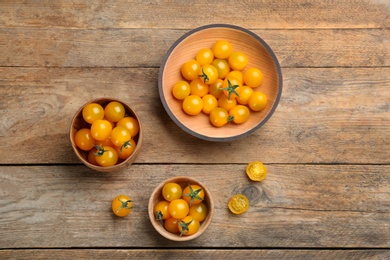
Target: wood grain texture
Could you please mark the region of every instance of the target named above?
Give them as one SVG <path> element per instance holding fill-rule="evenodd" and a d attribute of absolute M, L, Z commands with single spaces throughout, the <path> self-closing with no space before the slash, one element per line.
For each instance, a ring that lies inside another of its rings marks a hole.
<path fill-rule="evenodd" d="M 4 250 L 0 251 L 0 257 L 4 259 L 9 259 L 30 260 L 31 258 L 38 259 L 105 259 L 186 259 L 190 258 L 221 259 L 238 259 L 244 257 L 247 259 L 296 259 L 298 260 L 307 259 L 388 259 L 390 256 L 389 250 L 371 250 L 367 249 L 357 250 L 328 250 L 324 249 L 310 250 L 281 250 L 237 249 L 232 250 L 216 249 L 156 249 L 85 249 L 81 250 L 73 249 L 57 250 L 35 249 L 33 250 Z"/>
<path fill-rule="evenodd" d="M 177 248 L 188 247 L 265 248 L 269 247 L 296 248 L 390 248 L 390 242 L 390 210 L 389 191 L 390 165 L 285 165 L 273 164 L 267 165 L 268 173 L 266 180 L 260 183 L 250 181 L 245 174 L 245 164 L 215 165 L 186 165 L 134 165 L 122 174 L 97 173 L 84 166 L 24 166 L 12 167 L 2 166 L 0 189 L 0 244 L 3 249 L 17 248 L 124 247 L 154 247 L 159 248 L 168 247 Z M 150 222 L 147 210 L 149 197 L 155 187 L 165 179 L 180 175 L 195 177 L 208 187 L 214 199 L 215 210 L 213 219 L 209 227 L 201 237 L 191 241 L 179 243 L 168 240 L 157 234 Z M 126 218 L 115 217 L 111 211 L 111 200 L 120 193 L 128 194 L 133 199 L 133 212 Z M 236 193 L 243 193 L 250 199 L 250 209 L 242 215 L 232 215 L 227 208 L 228 199 Z"/>
<path fill-rule="evenodd" d="M 308 68 L 283 69 L 284 86 L 281 100 L 273 116 L 264 126 L 245 138 L 228 143 L 212 143 L 195 138 L 181 130 L 169 117 L 163 108 L 158 96 L 157 85 L 158 70 L 153 68 L 137 69 L 49 68 L 4 68 L 0 69 L 0 141 L 3 147 L 0 151 L 1 164 L 14 164 L 79 163 L 71 148 L 68 133 L 72 117 L 79 107 L 89 100 L 101 97 L 109 97 L 122 99 L 134 108 L 139 115 L 145 128 L 144 143 L 135 163 L 242 163 L 254 160 L 259 160 L 269 163 L 355 163 L 364 164 L 389 163 L 390 134 L 388 130 L 390 126 L 390 68 Z"/>
<path fill-rule="evenodd" d="M 192 1 L 190 7 L 186 1 L 127 1 L 123 0 L 117 1 L 97 1 L 79 0 L 70 2 L 62 0 L 52 2 L 42 1 L 26 2 L 22 0 L 2 0 L 0 4 L 1 15 L 0 20 L 0 26 L 9 28 L 18 27 L 40 28 L 44 27 L 59 28 L 85 28 L 89 29 L 104 28 L 152 28 L 156 29 L 167 28 L 194 28 L 202 25 L 221 22 L 239 25 L 251 28 L 288 28 L 292 29 L 301 28 L 374 28 L 388 27 L 390 23 L 389 13 L 390 5 L 387 0 L 377 0 L 349 1 L 345 0 L 328 2 L 320 0 L 310 1 L 305 0 L 277 2 L 272 0 L 228 2 L 214 0 L 205 2 Z"/>
<path fill-rule="evenodd" d="M 0 54 L 0 66 L 49 67 L 159 67 L 165 54 L 174 42 L 190 30 L 164 29 L 156 30 L 147 28 L 135 29 L 71 30 L 48 28 L 29 29 L 25 28 L 6 28 L 0 30 L 0 46 L 3 50 Z M 375 67 L 390 66 L 390 31 L 387 27 L 382 29 L 355 29 L 287 30 L 283 29 L 271 30 L 250 30 L 265 41 L 275 53 L 282 67 Z"/>

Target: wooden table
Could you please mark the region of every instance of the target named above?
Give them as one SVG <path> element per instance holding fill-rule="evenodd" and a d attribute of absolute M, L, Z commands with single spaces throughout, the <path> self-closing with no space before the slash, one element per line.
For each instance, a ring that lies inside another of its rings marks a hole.
<path fill-rule="evenodd" d="M 0 259 L 55 258 L 59 259 L 100 258 L 120 259 L 141 257 L 148 258 L 261 258 L 312 259 L 369 258 L 384 259 L 390 256 L 390 3 L 382 0 L 362 1 L 237 1 L 229 4 L 210 0 L 211 4 L 182 1 L 171 3 L 163 1 L 37 1 L 1 0 L 0 5 L 0 234 Z M 199 140 L 183 131 L 169 118 L 160 101 L 157 88 L 159 67 L 167 50 L 182 35 L 194 28 L 211 23 L 227 23 L 247 28 L 265 40 L 274 51 L 282 67 L 283 89 L 281 100 L 272 118 L 262 127 L 249 136 L 232 142 L 216 143 Z M 135 163 L 119 173 L 105 174 L 94 172 L 79 162 L 71 148 L 68 135 L 70 122 L 77 109 L 87 101 L 99 97 L 122 98 L 138 111 L 145 129 L 144 145 Z M 190 242 L 178 243 L 166 240 L 153 229 L 147 214 L 148 199 L 154 187 L 164 179 L 183 174 L 197 178 L 209 187 L 215 202 L 215 213 L 211 225 L 201 237 Z M 111 200 L 120 193 L 129 194 L 134 201 L 133 213 L 125 218 L 116 218 L 110 210 Z M 269 172 L 266 180 L 260 183 L 251 182 L 245 175 L 246 164 L 254 159 L 264 162 Z M 251 203 L 249 211 L 239 217 L 228 212 L 227 201 L 236 193 L 246 193 Z"/>

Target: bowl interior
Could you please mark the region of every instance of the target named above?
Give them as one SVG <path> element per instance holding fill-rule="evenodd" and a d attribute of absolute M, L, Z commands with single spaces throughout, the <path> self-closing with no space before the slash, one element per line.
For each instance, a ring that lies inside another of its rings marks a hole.
<path fill-rule="evenodd" d="M 209 191 L 205 185 L 193 178 L 179 176 L 167 180 L 158 185 L 153 192 L 150 198 L 148 206 L 148 210 L 150 219 L 153 226 L 161 235 L 168 239 L 175 241 L 186 241 L 194 239 L 199 236 L 204 232 L 211 222 L 213 216 L 214 210 L 214 205 L 213 200 Z M 204 190 L 205 194 L 205 198 L 204 202 L 208 209 L 208 214 L 205 220 L 201 222 L 200 228 L 198 232 L 192 235 L 188 236 L 181 236 L 181 237 L 177 234 L 173 234 L 165 230 L 163 226 L 160 221 L 156 220 L 153 212 L 155 204 L 159 201 L 164 199 L 162 195 L 162 189 L 165 184 L 170 182 L 174 182 L 179 184 L 183 189 L 190 184 L 196 184 L 201 186 Z"/>
<path fill-rule="evenodd" d="M 281 73 L 278 61 L 272 51 L 265 42 L 256 35 L 246 30 L 234 26 L 230 27 L 216 25 L 193 31 L 179 39 L 167 54 L 163 64 L 162 63 L 159 81 L 160 95 L 163 104 L 171 118 L 182 128 L 191 134 L 203 139 L 214 141 L 235 139 L 255 130 L 270 117 L 276 107 L 280 97 L 281 91 Z M 203 48 L 211 48 L 216 41 L 221 39 L 229 41 L 232 45 L 234 51 L 240 51 L 244 53 L 248 56 L 248 64 L 244 70 L 253 67 L 259 68 L 264 73 L 264 80 L 261 86 L 253 89 L 261 91 L 266 94 L 268 101 L 266 108 L 259 112 L 255 112 L 251 111 L 251 115 L 248 121 L 241 125 L 229 124 L 221 128 L 217 128 L 211 125 L 209 121 L 209 116 L 203 113 L 196 116 L 190 116 L 184 113 L 181 108 L 182 102 L 175 99 L 172 94 L 173 85 L 182 78 L 180 73 L 180 69 L 183 63 L 191 59 L 194 59 L 197 52 Z"/>
<path fill-rule="evenodd" d="M 87 166 L 95 170 L 103 172 L 108 172 L 117 171 L 123 169 L 126 165 L 126 164 L 134 162 L 135 159 L 138 154 L 142 144 L 143 136 L 142 138 L 143 133 L 140 120 L 136 112 L 128 105 L 122 101 L 117 99 L 107 98 L 100 98 L 88 102 L 81 107 L 76 113 L 72 120 L 70 132 L 70 138 L 72 145 L 74 151 L 79 159 Z M 133 138 L 137 145 L 132 155 L 125 160 L 121 162 L 116 165 L 108 167 L 103 167 L 90 164 L 87 159 L 87 152 L 80 149 L 75 145 L 74 137 L 76 133 L 79 129 L 86 128 L 90 128 L 90 124 L 84 121 L 82 114 L 82 110 L 84 106 L 90 103 L 97 103 L 105 107 L 110 101 L 117 101 L 123 104 L 125 108 L 127 115 L 134 117 L 138 121 L 139 125 L 139 133 Z"/>

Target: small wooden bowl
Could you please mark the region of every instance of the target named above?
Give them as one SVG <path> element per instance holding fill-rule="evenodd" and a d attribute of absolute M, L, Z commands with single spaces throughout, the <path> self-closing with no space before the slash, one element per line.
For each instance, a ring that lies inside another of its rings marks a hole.
<path fill-rule="evenodd" d="M 265 124 L 272 115 L 278 104 L 282 90 L 282 75 L 279 63 L 272 49 L 259 36 L 248 30 L 237 26 L 221 24 L 213 24 L 197 28 L 187 33 L 177 40 L 169 50 L 164 58 L 159 72 L 158 83 L 160 98 L 164 107 L 171 118 L 178 126 L 188 133 L 199 138 L 210 141 L 217 141 L 221 142 L 234 140 L 248 135 Z M 252 112 L 248 121 L 239 125 L 229 124 L 219 128 L 213 127 L 209 121 L 209 116 L 203 113 L 195 116 L 190 116 L 184 113 L 181 106 L 182 102 L 174 98 L 172 94 L 173 85 L 182 78 L 180 71 L 182 64 L 191 59 L 195 59 L 196 53 L 203 48 L 211 48 L 216 41 L 222 39 L 226 40 L 230 42 L 234 51 L 241 51 L 247 55 L 249 61 L 246 68 L 255 67 L 259 68 L 264 74 L 264 80 L 261 86 L 255 89 L 261 91 L 267 96 L 268 100 L 266 108 L 259 112 Z"/>
<path fill-rule="evenodd" d="M 148 211 L 150 220 L 153 226 L 159 234 L 170 240 L 177 241 L 188 241 L 196 238 L 200 236 L 207 228 L 210 224 L 212 220 L 214 212 L 214 203 L 210 192 L 204 184 L 193 178 L 189 177 L 182 176 L 178 176 L 166 180 L 157 186 L 151 195 L 149 200 L 148 207 Z M 168 232 L 163 226 L 160 221 L 156 220 L 154 213 L 154 207 L 157 202 L 164 199 L 162 195 L 162 189 L 165 184 L 170 182 L 178 183 L 183 189 L 189 184 L 193 185 L 195 184 L 200 186 L 204 189 L 205 195 L 204 202 L 208 209 L 208 214 L 205 220 L 200 223 L 200 228 L 198 232 L 192 235 L 186 236 L 181 236 Z"/>
<path fill-rule="evenodd" d="M 132 164 L 135 160 L 141 149 L 143 140 L 143 131 L 140 119 L 136 112 L 129 105 L 124 102 L 117 99 L 109 98 L 98 98 L 90 101 L 86 103 L 77 111 L 72 120 L 70 128 L 70 140 L 74 151 L 78 158 L 88 167 L 94 170 L 101 172 L 118 172 L 124 169 L 128 165 Z M 102 105 L 104 108 L 110 101 L 116 101 L 121 103 L 125 108 L 126 114 L 133 117 L 138 121 L 139 125 L 139 133 L 133 138 L 137 145 L 132 155 L 123 161 L 113 166 L 106 167 L 98 166 L 92 164 L 88 162 L 87 157 L 87 152 L 80 149 L 76 146 L 74 138 L 77 131 L 82 128 L 90 128 L 90 124 L 84 121 L 82 114 L 83 107 L 92 102 Z"/>

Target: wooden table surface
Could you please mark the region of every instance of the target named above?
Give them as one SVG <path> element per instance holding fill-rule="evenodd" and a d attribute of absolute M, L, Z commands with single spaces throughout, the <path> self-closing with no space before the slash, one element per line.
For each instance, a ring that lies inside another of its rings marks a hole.
<path fill-rule="evenodd" d="M 73 0 L 39 1 L 1 0 L 0 8 L 0 259 L 59 258 L 177 258 L 242 258 L 331 259 L 390 258 L 390 2 L 385 0 L 347 1 L 300 0 L 296 1 L 192 1 L 103 1 Z M 211 23 L 233 24 L 249 29 L 267 42 L 274 51 L 282 67 L 283 91 L 279 105 L 271 119 L 262 127 L 249 136 L 232 142 L 218 143 L 204 141 L 191 136 L 179 128 L 164 110 L 158 95 L 158 71 L 165 53 L 178 38 L 192 29 Z M 78 108 L 87 101 L 99 97 L 119 98 L 131 104 L 139 114 L 145 129 L 144 145 L 134 164 L 119 173 L 97 173 L 80 163 L 71 148 L 68 135 L 71 119 Z M 167 178 L 180 175 L 195 177 L 208 186 L 215 200 L 215 214 L 210 226 L 202 236 L 190 242 L 177 243 L 165 239 L 154 230 L 147 216 L 148 199 L 155 186 Z M 134 202 L 134 211 L 125 218 L 116 218 L 110 210 L 111 200 L 121 192 L 130 195 Z M 252 206 L 245 214 L 238 216 L 228 213 L 227 202 L 235 193 L 245 193 L 249 198 Z M 260 183 L 251 182 L 245 174 L 246 163 L 261 160 L 269 168 L 266 180 Z"/>

